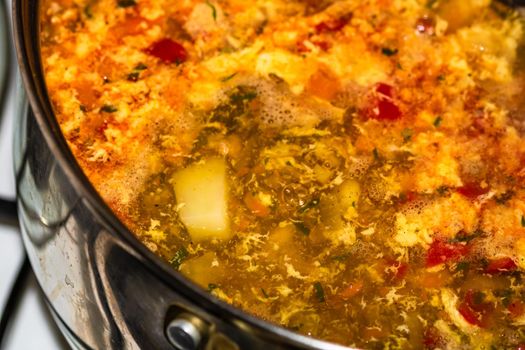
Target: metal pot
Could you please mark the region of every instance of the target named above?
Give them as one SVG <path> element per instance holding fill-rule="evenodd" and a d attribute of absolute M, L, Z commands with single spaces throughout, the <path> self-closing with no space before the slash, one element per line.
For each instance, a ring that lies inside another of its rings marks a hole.
<path fill-rule="evenodd" d="M 76 162 L 62 135 L 47 94 L 40 58 L 39 41 L 39 0 L 13 0 L 14 37 L 20 70 L 26 93 L 20 95 L 14 150 L 18 200 L 18 212 L 24 242 L 31 264 L 56 321 L 70 343 L 74 348 L 113 349 L 309 349 L 315 348 L 339 349 L 343 347 L 303 336 L 256 318 L 213 297 L 179 274 L 144 247 L 116 217 L 94 189 Z"/>

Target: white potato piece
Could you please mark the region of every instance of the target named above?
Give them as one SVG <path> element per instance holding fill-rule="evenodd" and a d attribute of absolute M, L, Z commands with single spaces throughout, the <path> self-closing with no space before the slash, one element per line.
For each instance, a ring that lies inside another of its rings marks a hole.
<path fill-rule="evenodd" d="M 193 241 L 198 242 L 215 239 L 226 240 L 230 238 L 231 234 L 229 226 L 229 219 L 227 211 L 228 193 L 228 186 L 226 178 L 226 165 L 223 159 L 214 158 L 207 160 L 202 163 L 196 163 L 176 173 L 173 178 L 173 182 L 178 205 L 180 218 L 186 227 Z"/>

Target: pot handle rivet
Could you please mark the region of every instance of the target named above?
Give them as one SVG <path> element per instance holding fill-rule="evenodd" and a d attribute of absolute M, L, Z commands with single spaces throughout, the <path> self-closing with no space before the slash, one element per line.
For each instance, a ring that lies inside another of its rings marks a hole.
<path fill-rule="evenodd" d="M 166 335 L 169 341 L 174 348 L 178 350 L 194 350 L 198 349 L 202 339 L 202 335 L 200 330 L 194 323 L 187 319 L 183 318 L 176 318 L 169 322 L 166 328 Z"/>

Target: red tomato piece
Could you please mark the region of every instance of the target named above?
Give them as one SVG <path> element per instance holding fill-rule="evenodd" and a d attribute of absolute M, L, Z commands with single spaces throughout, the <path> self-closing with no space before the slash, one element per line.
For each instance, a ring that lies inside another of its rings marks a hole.
<path fill-rule="evenodd" d="M 488 265 L 485 269 L 484 272 L 491 274 L 495 274 L 513 271 L 517 269 L 517 265 L 516 264 L 511 258 L 507 257 L 502 257 L 504 258 L 500 258 L 493 260 L 491 260 Z"/>
<path fill-rule="evenodd" d="M 146 50 L 147 53 L 167 63 L 175 63 L 179 64 L 184 62 L 187 60 L 188 56 L 186 49 L 180 44 L 168 38 L 164 38 L 154 43 L 148 48 Z"/>
<path fill-rule="evenodd" d="M 475 183 L 466 183 L 464 186 L 457 188 L 457 192 L 466 197 L 472 199 L 474 199 L 488 192 L 488 187 L 486 188 L 482 188 L 479 184 Z"/>
<path fill-rule="evenodd" d="M 450 261 L 456 261 L 468 254 L 469 250 L 469 246 L 465 244 L 459 243 L 451 243 L 445 242 L 441 240 L 436 240 L 432 242 L 432 243 L 428 251 L 427 250 L 426 265 L 427 267 L 431 267 Z"/>

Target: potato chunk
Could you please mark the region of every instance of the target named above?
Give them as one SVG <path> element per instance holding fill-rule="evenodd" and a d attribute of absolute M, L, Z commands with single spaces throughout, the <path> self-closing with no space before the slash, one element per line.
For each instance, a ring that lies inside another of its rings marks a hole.
<path fill-rule="evenodd" d="M 203 163 L 196 163 L 178 172 L 174 175 L 173 180 L 176 198 L 179 206 L 179 217 L 186 227 L 193 241 L 198 242 L 215 239 L 226 240 L 230 238 L 231 234 L 229 227 L 229 218 L 227 212 L 227 203 L 228 187 L 226 179 L 226 165 L 224 159 L 208 159 Z"/>

